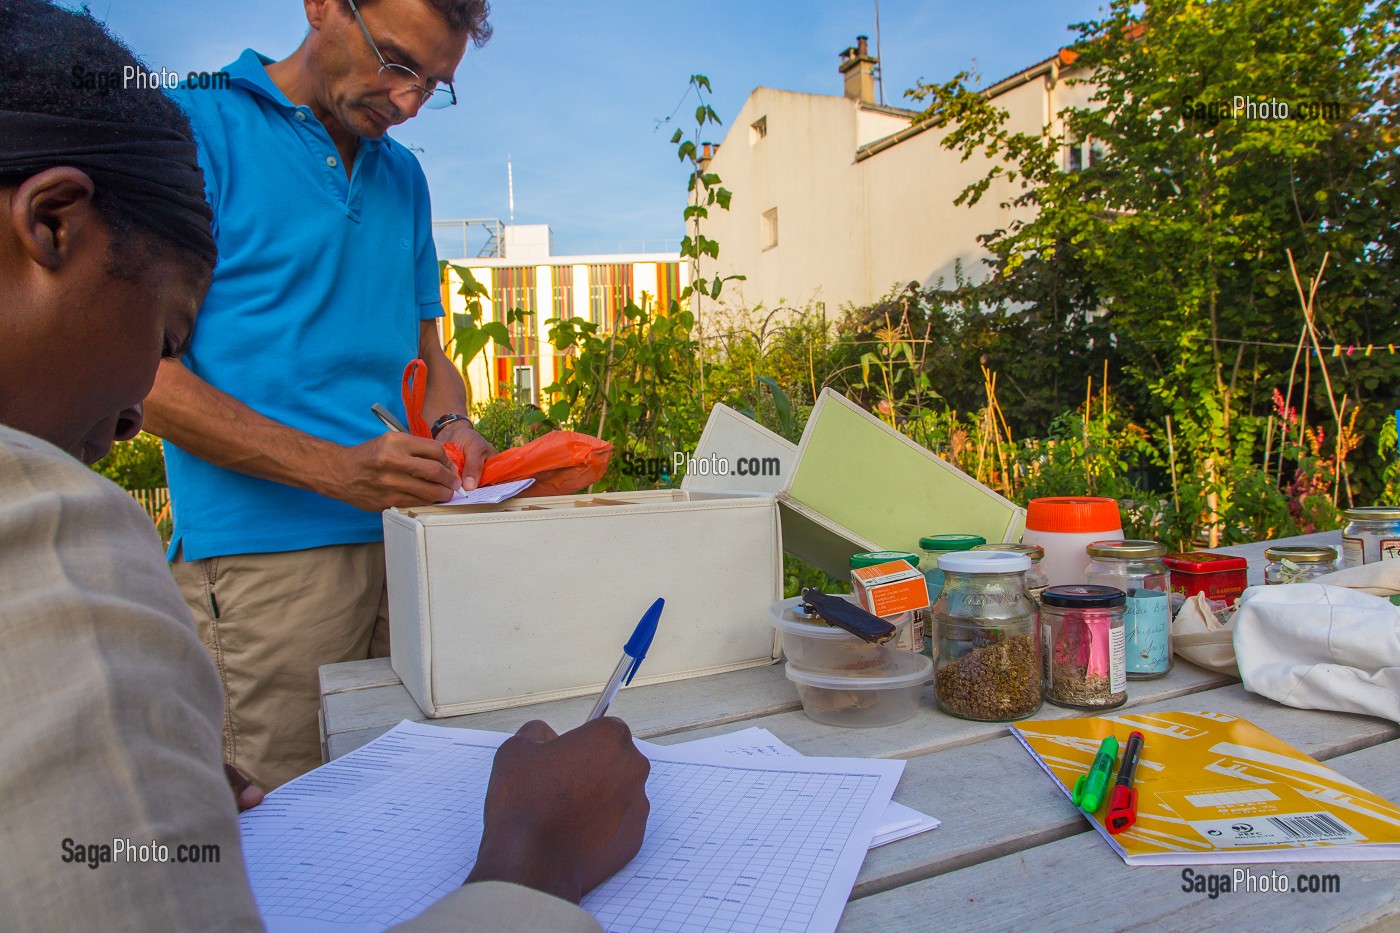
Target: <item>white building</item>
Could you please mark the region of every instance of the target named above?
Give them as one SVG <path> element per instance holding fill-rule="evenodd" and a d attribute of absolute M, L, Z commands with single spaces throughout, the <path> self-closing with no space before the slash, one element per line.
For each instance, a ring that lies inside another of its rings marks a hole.
<path fill-rule="evenodd" d="M 532 313 L 522 323 L 511 325 L 511 349 L 491 343 L 466 371 L 474 404 L 499 395 L 510 395 L 529 404 L 548 405 L 540 390 L 555 382 L 566 359 L 549 345 L 547 319 L 579 317 L 598 324 L 605 333 L 630 301 L 664 311 L 689 283 L 689 270 L 677 252 L 554 256 L 551 229 L 546 225 L 501 225 L 499 256 L 449 259 L 442 296 L 449 313 L 444 324 L 444 340 L 452 335 L 452 314 L 466 311 L 466 299 L 458 293 L 462 282 L 452 266 L 465 266 L 488 291 L 488 297 L 482 300 L 483 322 L 505 320 L 505 309 L 522 309 Z"/>
<path fill-rule="evenodd" d="M 727 285 L 727 303 L 772 308 L 822 302 L 831 312 L 846 304 L 866 304 L 911 280 L 930 286 L 940 277 L 951 286 L 957 264 L 973 280 L 985 275 L 978 235 L 1007 226 L 1014 216 L 1000 205 L 1020 190 L 1002 179 L 994 183 L 976 207 L 955 206 L 954 199 L 970 184 L 986 175 L 991 163 L 979 157 L 963 162 L 960 154 L 941 147 L 946 131 L 913 121 L 915 112 L 875 104 L 873 73 L 876 63 L 861 36 L 857 46 L 844 50 L 839 70 L 844 79 L 843 96 L 807 94 L 760 87 L 752 92 L 707 165 L 733 194 L 730 211 L 712 211 L 703 232 L 720 243 L 719 261 L 702 264 L 702 275 L 744 274 L 748 280 Z M 1066 50 L 990 86 L 985 93 L 1008 114 L 1010 130 L 1064 136 L 1058 114 L 1067 107 L 1085 107 L 1092 90 L 1083 83 L 1071 83 L 1075 53 Z M 1086 144 L 1065 145 L 1066 169 L 1088 156 Z"/>

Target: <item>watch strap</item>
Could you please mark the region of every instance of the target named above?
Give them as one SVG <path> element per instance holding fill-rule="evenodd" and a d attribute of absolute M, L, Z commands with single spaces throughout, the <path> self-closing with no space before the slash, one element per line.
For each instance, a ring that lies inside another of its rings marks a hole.
<path fill-rule="evenodd" d="M 436 439 L 439 433 L 450 424 L 460 421 L 472 426 L 472 422 L 467 415 L 459 413 L 447 413 L 438 418 L 432 425 L 430 431 L 432 438 Z"/>

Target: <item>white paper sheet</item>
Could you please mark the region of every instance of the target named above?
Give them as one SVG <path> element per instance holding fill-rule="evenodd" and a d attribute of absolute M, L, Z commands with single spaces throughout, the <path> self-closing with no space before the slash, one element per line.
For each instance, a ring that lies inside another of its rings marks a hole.
<path fill-rule="evenodd" d="M 484 486 L 468 492 L 458 492 L 444 505 L 499 504 L 521 493 L 536 481 L 532 476 L 521 480 Z"/>
<path fill-rule="evenodd" d="M 711 747 L 722 750 L 725 754 L 749 757 L 801 757 L 801 753 L 782 742 L 769 730 L 757 727 L 751 727 L 740 731 L 665 747 L 673 749 L 682 748 Z M 941 821 L 900 803 L 890 801 L 869 847 L 874 848 L 937 828 Z M 638 741 L 639 747 L 664 747 Z"/>
<path fill-rule="evenodd" d="M 646 839 L 638 856 L 583 902 L 609 931 L 655 930 L 665 922 L 680 930 L 834 931 L 873 834 L 902 772 L 903 761 L 811 758 L 771 755 L 737 756 L 716 748 L 644 746 L 653 766 L 647 789 L 652 806 Z M 271 931 L 370 931 L 410 918 L 459 885 L 472 868 L 480 837 L 482 808 L 492 757 L 506 734 L 403 723 L 375 741 L 278 789 L 241 817 L 244 852 L 254 893 Z"/>

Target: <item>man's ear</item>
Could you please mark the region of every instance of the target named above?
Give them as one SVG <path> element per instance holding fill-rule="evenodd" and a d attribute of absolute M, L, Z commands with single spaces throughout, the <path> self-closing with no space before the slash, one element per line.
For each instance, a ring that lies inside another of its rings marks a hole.
<path fill-rule="evenodd" d="M 308 23 L 313 30 L 321 30 L 331 13 L 330 7 L 334 4 L 343 2 L 343 0 L 303 0 L 304 9 Z"/>
<path fill-rule="evenodd" d="M 70 256 L 80 235 L 90 231 L 91 226 L 100 222 L 91 202 L 95 187 L 88 174 L 72 167 L 54 167 L 32 176 L 20 184 L 10 199 L 10 218 L 19 244 L 35 263 L 46 269 L 56 269 Z"/>

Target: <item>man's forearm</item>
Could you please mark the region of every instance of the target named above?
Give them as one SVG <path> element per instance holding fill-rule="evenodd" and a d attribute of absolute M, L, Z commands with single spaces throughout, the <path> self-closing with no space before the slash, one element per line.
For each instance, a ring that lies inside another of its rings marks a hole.
<path fill-rule="evenodd" d="M 155 384 L 145 403 L 145 429 L 205 461 L 240 473 L 326 494 L 325 466 L 333 461 L 341 446 L 310 435 L 263 416 L 239 400 L 208 384 L 179 362 L 162 361 Z"/>
<path fill-rule="evenodd" d="M 438 333 L 436 321 L 424 321 L 420 335 L 420 354 L 427 366 L 427 386 L 425 394 L 423 416 L 429 425 L 443 415 L 450 413 L 468 414 L 467 409 L 465 386 L 462 374 L 444 352 Z"/>

